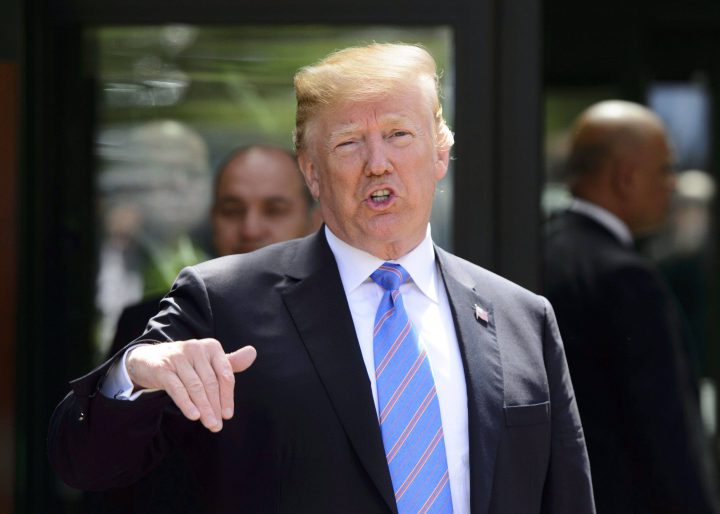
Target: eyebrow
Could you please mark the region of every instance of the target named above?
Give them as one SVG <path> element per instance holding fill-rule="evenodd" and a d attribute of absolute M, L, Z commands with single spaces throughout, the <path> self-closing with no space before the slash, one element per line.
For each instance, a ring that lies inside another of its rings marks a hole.
<path fill-rule="evenodd" d="M 293 199 L 288 197 L 275 195 L 274 196 L 262 197 L 259 198 L 262 202 L 267 203 L 291 203 Z M 243 203 L 247 203 L 247 199 L 235 196 L 224 196 L 218 199 L 217 204 L 226 204 Z"/>
<path fill-rule="evenodd" d="M 271 197 L 267 197 L 262 199 L 262 201 L 266 203 L 285 204 L 290 204 L 292 203 L 292 199 L 286 197 L 278 196 L 273 196 Z"/>
<path fill-rule="evenodd" d="M 361 126 L 359 123 L 349 123 L 340 126 L 338 129 L 331 132 L 328 139 L 332 142 L 345 136 L 350 135 L 360 130 Z M 379 123 L 381 125 L 406 124 L 413 125 L 414 128 L 419 129 L 413 121 L 409 117 L 395 113 L 391 113 L 380 118 Z"/>
<path fill-rule="evenodd" d="M 346 136 L 358 131 L 360 128 L 360 124 L 356 123 L 351 123 L 343 125 L 338 129 L 330 133 L 328 140 L 333 141 L 340 139 Z"/>

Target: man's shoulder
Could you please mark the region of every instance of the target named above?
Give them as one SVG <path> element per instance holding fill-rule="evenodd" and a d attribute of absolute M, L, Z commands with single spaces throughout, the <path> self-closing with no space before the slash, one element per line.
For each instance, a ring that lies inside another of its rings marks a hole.
<path fill-rule="evenodd" d="M 452 254 L 439 250 L 438 257 L 449 295 L 462 302 L 477 303 L 476 305 L 493 312 L 493 317 L 497 326 L 512 330 L 508 327 L 538 327 L 552 310 L 547 299 L 504 277 Z M 469 311 L 456 304 L 460 313 Z"/>
<path fill-rule="evenodd" d="M 544 236 L 544 250 L 546 263 L 562 266 L 572 266 L 576 263 L 582 262 L 584 266 L 593 265 L 598 269 L 603 269 L 627 266 L 641 266 L 644 260 L 642 256 L 633 248 L 624 244 L 604 226 L 585 215 L 572 212 L 562 212 L 554 215 L 546 222 Z"/>
<path fill-rule="evenodd" d="M 553 217 L 548 223 L 544 248 L 545 260 L 544 264 L 546 284 L 549 296 L 554 303 L 560 303 L 568 298 L 576 298 L 580 295 L 585 295 L 577 301 L 585 302 L 590 300 L 589 291 L 593 293 L 592 297 L 605 298 L 616 298 L 618 291 L 639 290 L 649 291 L 663 288 L 663 280 L 656 266 L 646 257 L 633 248 L 624 245 L 608 231 L 586 216 L 570 212 Z"/>
<path fill-rule="evenodd" d="M 545 224 L 544 230 L 544 234 L 546 241 L 575 239 L 580 239 L 597 244 L 608 244 L 612 246 L 621 246 L 620 242 L 612 233 L 609 229 L 596 220 L 584 214 L 578 213 L 571 211 L 560 211 L 551 215 Z"/>

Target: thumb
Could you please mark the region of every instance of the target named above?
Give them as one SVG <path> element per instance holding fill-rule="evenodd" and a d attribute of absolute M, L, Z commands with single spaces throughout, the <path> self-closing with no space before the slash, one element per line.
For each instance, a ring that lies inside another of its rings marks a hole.
<path fill-rule="evenodd" d="M 257 352 L 255 348 L 251 346 L 246 346 L 226 355 L 230 362 L 233 372 L 236 373 L 244 371 L 253 363 L 257 355 Z"/>

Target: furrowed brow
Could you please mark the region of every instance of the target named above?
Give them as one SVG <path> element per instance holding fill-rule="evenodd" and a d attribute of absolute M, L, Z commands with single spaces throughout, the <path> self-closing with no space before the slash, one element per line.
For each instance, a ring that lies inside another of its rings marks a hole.
<path fill-rule="evenodd" d="M 356 132 L 360 129 L 360 125 L 356 123 L 341 125 L 339 128 L 331 132 L 329 137 L 329 141 L 332 142 L 336 141 L 352 134 Z"/>

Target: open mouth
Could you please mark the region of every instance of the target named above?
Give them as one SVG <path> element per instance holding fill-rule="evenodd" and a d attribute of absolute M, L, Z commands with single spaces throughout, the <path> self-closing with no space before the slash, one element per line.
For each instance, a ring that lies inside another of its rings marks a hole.
<path fill-rule="evenodd" d="M 386 202 L 390 199 L 392 194 L 389 189 L 381 189 L 374 192 L 370 195 L 370 201 L 376 204 L 382 204 Z"/>

